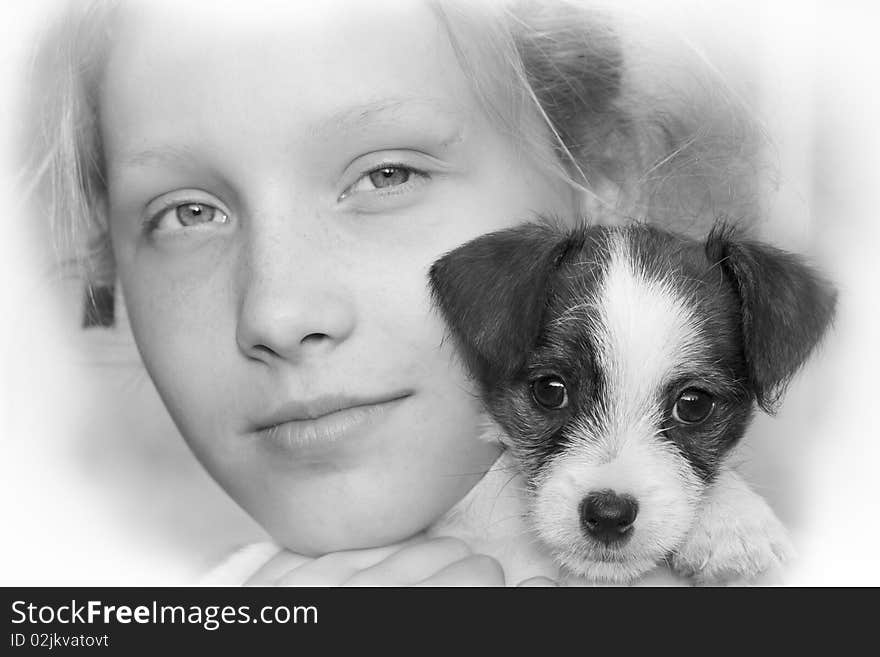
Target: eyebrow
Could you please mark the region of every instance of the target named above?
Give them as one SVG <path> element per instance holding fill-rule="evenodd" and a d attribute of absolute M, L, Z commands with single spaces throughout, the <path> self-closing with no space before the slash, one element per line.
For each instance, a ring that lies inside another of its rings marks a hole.
<path fill-rule="evenodd" d="M 403 114 L 408 111 L 418 112 L 424 108 L 428 113 L 448 121 L 460 122 L 464 114 L 439 99 L 427 97 L 397 97 L 378 100 L 357 105 L 334 113 L 314 125 L 315 132 L 322 133 L 350 132 L 364 129 L 372 125 L 390 123 L 400 119 Z"/>
<path fill-rule="evenodd" d="M 122 165 L 126 167 L 139 167 L 151 165 L 164 165 L 182 167 L 192 164 L 198 160 L 195 154 L 189 147 L 169 144 L 146 149 L 127 155 L 123 158 Z"/>
<path fill-rule="evenodd" d="M 401 97 L 383 99 L 345 108 L 319 120 L 309 127 L 309 132 L 320 138 L 328 138 L 332 135 L 344 135 L 366 130 L 373 127 L 393 126 L 409 111 L 419 115 L 424 107 L 428 119 L 433 122 L 438 119 L 449 124 L 441 128 L 448 133 L 439 143 L 445 147 L 461 139 L 464 113 L 437 99 L 426 97 Z M 184 168 L 198 162 L 199 158 L 196 152 L 186 145 L 163 144 L 124 155 L 122 159 L 122 166 L 126 168 L 136 168 L 153 165 Z"/>

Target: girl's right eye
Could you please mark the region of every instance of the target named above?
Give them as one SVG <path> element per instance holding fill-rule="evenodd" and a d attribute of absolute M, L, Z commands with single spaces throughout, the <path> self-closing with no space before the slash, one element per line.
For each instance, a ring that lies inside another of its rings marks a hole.
<path fill-rule="evenodd" d="M 174 203 L 169 203 L 157 212 L 153 213 L 146 223 L 147 232 L 171 230 L 196 227 L 211 224 L 226 224 L 229 220 L 229 215 L 213 204 L 197 201 L 198 202 Z"/>
<path fill-rule="evenodd" d="M 214 220 L 217 215 L 222 215 L 219 209 L 213 206 L 202 203 L 189 203 L 191 204 L 179 205 L 175 207 L 176 218 L 182 225 L 187 226 L 195 225 L 201 223 L 209 223 Z"/>

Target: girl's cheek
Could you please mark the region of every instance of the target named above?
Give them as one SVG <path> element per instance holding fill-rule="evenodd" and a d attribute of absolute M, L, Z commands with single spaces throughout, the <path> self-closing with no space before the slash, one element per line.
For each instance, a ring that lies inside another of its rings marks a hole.
<path fill-rule="evenodd" d="M 234 312 L 229 291 L 234 281 L 234 274 L 228 267 L 222 265 L 222 250 L 203 249 L 199 257 L 181 259 L 164 257 L 151 249 L 139 249 L 126 245 L 116 250 L 119 254 L 118 267 L 130 323 L 140 350 L 156 369 L 158 378 L 164 378 L 165 370 L 175 367 L 175 362 L 183 361 L 191 364 L 210 360 L 210 350 L 218 350 L 220 342 L 234 331 Z"/>

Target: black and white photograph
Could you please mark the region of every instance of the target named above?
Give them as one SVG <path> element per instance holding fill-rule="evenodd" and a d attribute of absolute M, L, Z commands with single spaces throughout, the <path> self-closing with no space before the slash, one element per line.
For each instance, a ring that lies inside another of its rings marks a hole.
<path fill-rule="evenodd" d="M 646 0 L 13 0 L 0 7 L 0 188 L 3 192 L 0 476 L 4 509 L 0 580 L 2 587 L 713 587 L 871 587 L 880 585 L 880 433 L 877 409 L 880 151 L 877 14 L 869 2 Z"/>

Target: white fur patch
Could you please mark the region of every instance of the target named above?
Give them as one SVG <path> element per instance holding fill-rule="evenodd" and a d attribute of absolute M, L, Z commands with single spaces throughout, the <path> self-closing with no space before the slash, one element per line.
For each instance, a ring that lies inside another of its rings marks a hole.
<path fill-rule="evenodd" d="M 611 256 L 597 302 L 599 319 L 595 332 L 599 366 L 605 376 L 608 390 L 605 397 L 608 402 L 605 428 L 613 435 L 634 425 L 640 425 L 649 419 L 653 422 L 659 398 L 667 381 L 686 365 L 692 365 L 701 359 L 700 327 L 693 309 L 677 292 L 670 282 L 641 271 L 633 261 L 629 246 L 622 236 L 616 235 L 610 244 Z"/>
<path fill-rule="evenodd" d="M 678 572 L 693 577 L 697 583 L 711 585 L 749 583 L 759 575 L 769 573 L 779 575 L 783 563 L 791 558 L 794 552 L 786 530 L 763 498 L 753 491 L 737 473 L 728 469 L 722 469 L 708 492 L 695 523 L 683 544 L 673 558 L 673 565 Z"/>
<path fill-rule="evenodd" d="M 561 561 L 573 573 L 597 580 L 628 581 L 650 570 L 685 538 L 693 522 L 700 494 L 700 482 L 672 446 L 657 439 L 637 439 L 621 441 L 617 455 L 609 462 L 600 449 L 588 449 L 586 440 L 577 447 L 567 451 L 554 461 L 538 485 L 532 509 L 532 521 L 542 539 L 554 548 Z M 586 539 L 580 526 L 579 505 L 582 499 L 593 490 L 610 489 L 633 496 L 640 504 L 631 540 L 620 547 L 610 548 Z"/>

